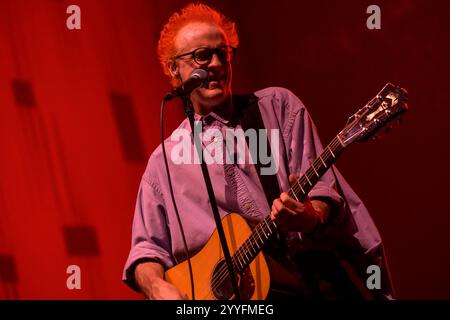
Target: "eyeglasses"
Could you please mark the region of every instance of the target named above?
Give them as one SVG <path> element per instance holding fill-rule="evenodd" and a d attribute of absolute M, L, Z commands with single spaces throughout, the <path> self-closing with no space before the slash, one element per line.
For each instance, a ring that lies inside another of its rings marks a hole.
<path fill-rule="evenodd" d="M 202 65 L 208 65 L 211 61 L 214 54 L 216 54 L 220 61 L 224 63 L 230 63 L 236 51 L 236 48 L 229 46 L 222 46 L 217 48 L 201 47 L 196 49 L 190 52 L 178 55 L 173 58 L 178 59 L 183 57 L 190 56 L 197 64 Z"/>

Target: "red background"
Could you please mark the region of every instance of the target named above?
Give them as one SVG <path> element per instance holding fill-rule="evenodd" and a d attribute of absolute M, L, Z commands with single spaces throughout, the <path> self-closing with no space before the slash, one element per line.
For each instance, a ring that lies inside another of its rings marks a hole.
<path fill-rule="evenodd" d="M 159 142 L 159 100 L 170 87 L 160 68 L 155 54 L 159 32 L 171 13 L 185 5 L 186 1 L 107 0 L 83 1 L 41 0 L 0 0 L 0 299 L 141 299 L 121 282 L 121 273 L 130 245 L 131 222 L 138 185 L 149 155 Z M 403 118 L 403 124 L 379 142 L 353 146 L 338 160 L 337 165 L 368 207 L 383 237 L 397 295 L 401 299 L 450 299 L 450 231 L 448 125 L 449 107 L 449 20 L 450 5 L 448 1 L 376 1 L 381 8 L 381 30 L 368 30 L 366 9 L 373 1 L 233 1 L 207 1 L 237 22 L 241 42 L 234 68 L 235 92 L 245 92 L 269 86 L 286 86 L 299 96 L 310 110 L 325 144 L 343 127 L 347 118 L 370 99 L 389 81 L 404 87 L 410 92 L 410 110 Z M 66 28 L 66 9 L 71 3 L 81 6 L 82 29 L 71 31 Z M 68 290 L 66 268 L 73 263 L 81 267 L 82 290 Z M 173 103 L 167 114 L 167 133 L 184 117 L 178 105 Z"/>

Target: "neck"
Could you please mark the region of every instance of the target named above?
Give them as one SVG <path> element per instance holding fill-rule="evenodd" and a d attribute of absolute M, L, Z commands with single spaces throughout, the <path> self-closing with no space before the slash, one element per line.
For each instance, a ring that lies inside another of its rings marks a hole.
<path fill-rule="evenodd" d="M 230 120 L 233 114 L 234 108 L 231 96 L 227 98 L 221 103 L 217 105 L 209 105 L 200 103 L 200 102 L 193 97 L 191 95 L 191 99 L 195 113 L 202 116 L 208 115 L 209 113 L 213 111 L 221 117 Z"/>

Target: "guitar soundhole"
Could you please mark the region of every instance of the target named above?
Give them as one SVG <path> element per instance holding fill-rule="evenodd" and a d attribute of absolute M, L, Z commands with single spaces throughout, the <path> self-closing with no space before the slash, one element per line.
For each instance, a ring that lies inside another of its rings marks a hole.
<path fill-rule="evenodd" d="M 227 300 L 234 299 L 234 294 L 233 289 L 226 265 L 225 261 L 221 260 L 215 267 L 212 275 L 211 282 L 211 286 L 213 294 L 217 300 Z M 239 290 L 241 297 L 241 299 L 246 300 L 250 299 L 254 292 L 255 287 L 253 278 L 251 272 L 248 267 L 242 274 L 238 273 L 237 278 Z"/>

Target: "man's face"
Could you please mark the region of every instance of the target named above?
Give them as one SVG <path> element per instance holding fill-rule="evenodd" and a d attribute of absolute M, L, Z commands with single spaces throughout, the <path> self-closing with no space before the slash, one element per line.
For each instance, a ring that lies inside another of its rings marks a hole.
<path fill-rule="evenodd" d="M 200 64 L 196 62 L 192 55 L 187 55 L 179 58 L 176 61 L 178 75 L 174 76 L 181 77 L 182 81 L 186 81 L 194 69 L 202 68 L 208 72 L 210 81 L 207 88 L 198 88 L 192 92 L 191 97 L 194 104 L 198 104 L 208 112 L 214 107 L 223 103 L 231 94 L 231 80 L 232 74 L 231 63 L 226 58 L 221 57 L 217 53 L 213 54 L 209 63 L 204 64 Z M 219 48 L 228 45 L 226 37 L 222 29 L 214 25 L 201 22 L 193 22 L 183 27 L 178 33 L 175 39 L 175 47 L 177 50 L 177 56 L 194 51 L 199 48 L 208 48 L 212 49 Z"/>

